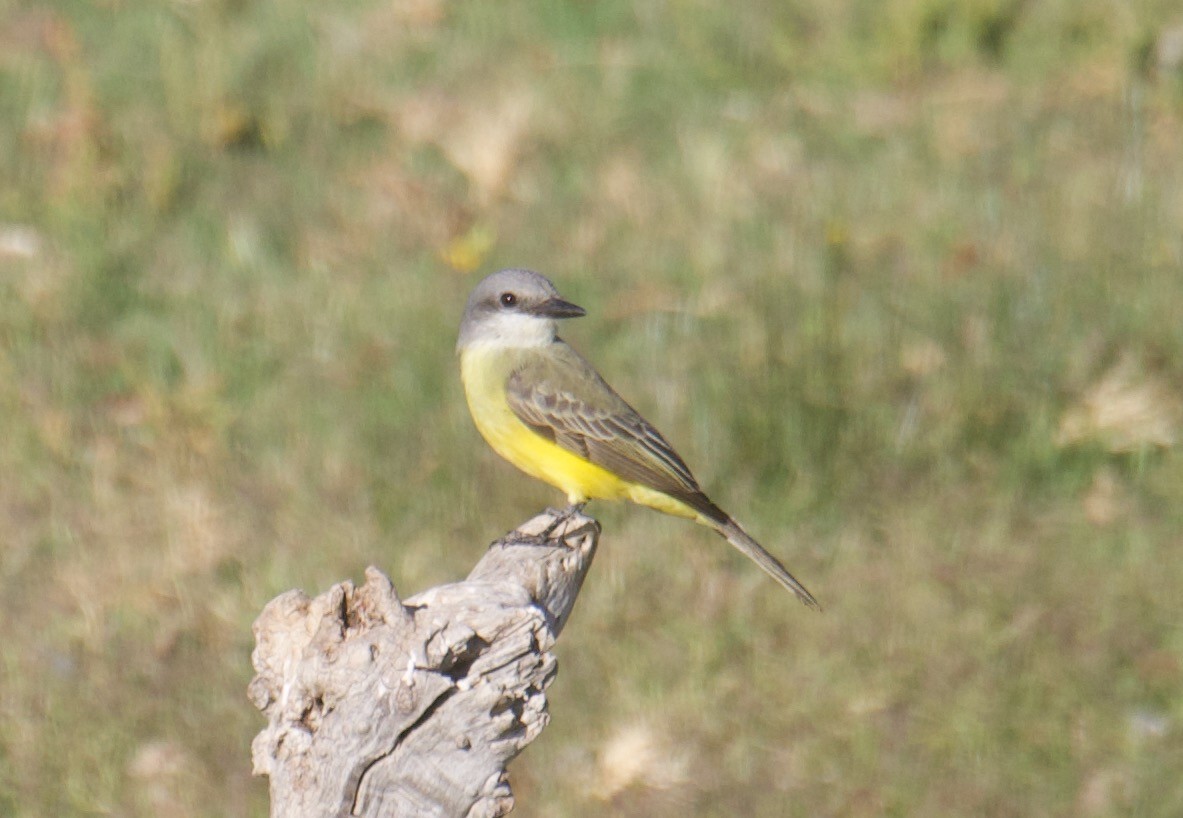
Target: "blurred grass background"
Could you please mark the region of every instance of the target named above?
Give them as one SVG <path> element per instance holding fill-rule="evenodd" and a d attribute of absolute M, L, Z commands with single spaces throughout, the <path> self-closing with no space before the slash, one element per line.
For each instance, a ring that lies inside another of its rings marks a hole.
<path fill-rule="evenodd" d="M 462 577 L 490 540 L 559 497 L 498 461 L 472 429 L 455 374 L 453 336 L 466 292 L 483 273 L 514 264 L 542 269 L 592 315 L 567 327 L 569 337 L 677 445 L 713 496 L 785 559 L 828 608 L 814 617 L 706 531 L 640 509 L 592 506 L 605 526 L 601 552 L 562 642 L 549 730 L 511 768 L 521 815 L 1168 816 L 1183 814 L 1183 470 L 1183 14 L 1171 0 L 970 0 L 527 3 L 521 2 L 0 2 L 0 815 L 213 816 L 266 814 L 266 782 L 250 778 L 249 741 L 263 722 L 246 700 L 252 620 L 271 596 L 294 586 L 316 593 L 377 563 L 405 594 Z"/>

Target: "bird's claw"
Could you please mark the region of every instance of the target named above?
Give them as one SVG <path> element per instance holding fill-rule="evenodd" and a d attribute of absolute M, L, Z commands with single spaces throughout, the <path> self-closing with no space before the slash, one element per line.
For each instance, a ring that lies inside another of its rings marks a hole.
<path fill-rule="evenodd" d="M 548 541 L 559 527 L 564 525 L 577 515 L 581 514 L 583 509 L 586 505 L 587 501 L 569 504 L 566 508 L 559 510 L 548 508 L 547 513 L 553 516 L 554 520 L 543 531 L 539 536 L 543 541 Z M 566 532 L 569 535 L 575 532 Z"/>

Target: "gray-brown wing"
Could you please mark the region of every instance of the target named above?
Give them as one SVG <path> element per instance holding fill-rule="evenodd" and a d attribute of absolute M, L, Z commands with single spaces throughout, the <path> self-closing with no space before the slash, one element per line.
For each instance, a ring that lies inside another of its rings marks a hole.
<path fill-rule="evenodd" d="M 617 394 L 577 352 L 561 340 L 551 346 L 525 357 L 508 381 L 508 402 L 515 414 L 535 431 L 571 452 L 624 478 L 670 495 L 711 517 L 727 518 L 703 493 L 687 466 L 661 434 Z"/>

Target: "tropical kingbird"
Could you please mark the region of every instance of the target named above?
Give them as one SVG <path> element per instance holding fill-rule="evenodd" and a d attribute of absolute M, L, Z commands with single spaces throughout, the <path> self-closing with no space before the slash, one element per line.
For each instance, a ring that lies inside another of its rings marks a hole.
<path fill-rule="evenodd" d="M 741 526 L 707 497 L 681 458 L 659 432 L 613 390 L 584 358 L 557 335 L 557 320 L 586 315 L 586 310 L 561 298 L 550 279 L 525 269 L 506 269 L 489 276 L 479 283 L 467 301 L 457 344 L 463 382 L 471 414 L 480 433 L 497 453 L 526 473 L 561 489 L 575 508 L 592 498 L 624 499 L 709 526 L 807 605 L 818 608 L 815 598 L 774 557 L 745 532 Z"/>

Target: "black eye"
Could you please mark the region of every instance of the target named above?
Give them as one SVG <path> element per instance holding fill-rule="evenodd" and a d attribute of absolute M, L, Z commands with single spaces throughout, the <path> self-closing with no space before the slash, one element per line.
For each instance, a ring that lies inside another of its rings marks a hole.
<path fill-rule="evenodd" d="M 504 307 L 513 307 L 517 302 L 517 296 L 511 292 L 504 292 L 499 297 L 499 302 Z"/>

